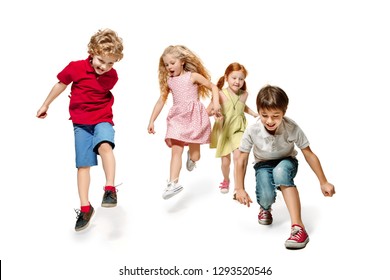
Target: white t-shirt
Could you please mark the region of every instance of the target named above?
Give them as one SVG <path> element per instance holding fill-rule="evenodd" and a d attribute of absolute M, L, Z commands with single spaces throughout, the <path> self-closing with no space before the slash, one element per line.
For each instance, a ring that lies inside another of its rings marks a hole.
<path fill-rule="evenodd" d="M 298 152 L 294 149 L 296 144 L 299 149 L 303 149 L 309 146 L 309 142 L 305 135 L 298 125 L 294 121 L 287 117 L 283 117 L 283 120 L 273 135 L 268 132 L 260 121 L 247 127 L 243 135 L 239 149 L 242 152 L 250 153 L 253 146 L 253 150 L 255 163 L 262 161 L 280 159 L 288 157 L 296 157 Z"/>

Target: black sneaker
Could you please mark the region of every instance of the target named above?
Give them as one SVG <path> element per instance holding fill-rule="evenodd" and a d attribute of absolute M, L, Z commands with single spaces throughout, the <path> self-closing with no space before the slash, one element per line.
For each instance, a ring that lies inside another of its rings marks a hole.
<path fill-rule="evenodd" d="M 94 209 L 91 204 L 90 207 L 90 211 L 88 212 L 80 212 L 82 211 L 78 209 L 74 209 L 77 214 L 77 219 L 76 223 L 75 228 L 76 231 L 80 231 L 86 228 L 89 224 L 90 220 L 94 213 Z"/>
<path fill-rule="evenodd" d="M 101 206 L 104 207 L 113 207 L 117 206 L 117 190 L 112 191 L 110 190 L 105 190 L 103 197 Z"/>

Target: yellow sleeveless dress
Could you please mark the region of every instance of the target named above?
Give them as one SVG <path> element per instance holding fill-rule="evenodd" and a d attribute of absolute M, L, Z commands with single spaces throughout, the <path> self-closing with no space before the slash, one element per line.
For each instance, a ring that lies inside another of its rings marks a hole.
<path fill-rule="evenodd" d="M 239 147 L 241 140 L 243 134 L 247 125 L 247 120 L 246 120 L 244 111 L 245 109 L 245 104 L 240 100 L 240 96 L 242 93 L 242 91 L 239 92 L 238 96 L 229 93 L 227 89 L 223 89 L 222 92 L 226 97 L 228 99 L 221 105 L 222 111 L 223 119 L 219 121 L 215 121 L 213 127 L 212 131 L 211 136 L 210 148 L 216 148 L 216 157 L 220 157 L 225 156 L 229 154 Z"/>

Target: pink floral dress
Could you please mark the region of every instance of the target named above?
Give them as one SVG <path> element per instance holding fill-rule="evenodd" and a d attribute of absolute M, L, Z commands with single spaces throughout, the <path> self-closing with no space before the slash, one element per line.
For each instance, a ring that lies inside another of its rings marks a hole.
<path fill-rule="evenodd" d="M 173 99 L 173 105 L 169 111 L 167 118 L 167 130 L 165 140 L 168 146 L 172 146 L 172 139 L 180 141 L 185 145 L 188 145 L 189 143 L 206 144 L 210 143 L 211 125 L 206 109 L 199 99 L 198 86 L 191 81 L 191 72 L 186 72 L 179 76 L 168 78 L 168 85 L 172 93 Z"/>

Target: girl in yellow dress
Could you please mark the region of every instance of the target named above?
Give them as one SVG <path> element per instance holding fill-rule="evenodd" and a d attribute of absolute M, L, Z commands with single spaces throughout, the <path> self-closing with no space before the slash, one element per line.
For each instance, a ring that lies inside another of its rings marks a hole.
<path fill-rule="evenodd" d="M 231 153 L 233 153 L 234 166 L 236 166 L 236 162 L 238 158 L 239 152 L 238 148 L 240 144 L 242 136 L 247 125 L 247 121 L 244 112 L 254 117 L 258 117 L 258 114 L 252 110 L 245 104 L 248 97 L 248 93 L 246 90 L 246 84 L 245 79 L 247 75 L 247 71 L 244 66 L 236 62 L 232 63 L 226 68 L 225 73 L 218 81 L 217 86 L 219 89 L 219 100 L 221 104 L 222 112 L 222 117 L 216 118 L 212 130 L 210 148 L 216 148 L 216 157 L 221 157 L 221 168 L 223 176 L 223 180 L 220 184 L 219 188 L 222 193 L 228 193 L 229 191 L 230 180 L 229 176 L 230 172 Z M 223 87 L 226 81 L 228 85 L 225 89 Z M 211 111 L 212 102 L 207 110 Z"/>

